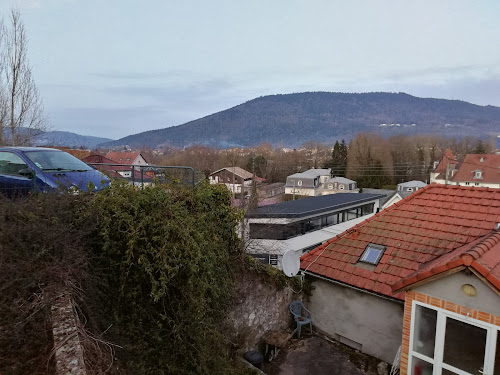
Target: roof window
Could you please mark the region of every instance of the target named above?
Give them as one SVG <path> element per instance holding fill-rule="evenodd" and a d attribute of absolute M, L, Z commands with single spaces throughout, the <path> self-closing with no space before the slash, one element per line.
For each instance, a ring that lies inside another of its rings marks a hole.
<path fill-rule="evenodd" d="M 381 258 L 386 248 L 386 246 L 379 245 L 373 244 L 369 244 L 364 251 L 360 258 L 360 261 L 363 262 L 375 265 L 377 265 Z"/>
<path fill-rule="evenodd" d="M 475 176 L 474 178 L 478 179 L 482 179 L 482 171 L 480 170 L 476 170 L 475 172 Z"/>

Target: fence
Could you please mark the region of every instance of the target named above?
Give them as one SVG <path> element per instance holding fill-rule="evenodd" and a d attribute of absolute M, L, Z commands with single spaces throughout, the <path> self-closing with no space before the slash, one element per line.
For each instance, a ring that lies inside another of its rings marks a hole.
<path fill-rule="evenodd" d="M 171 166 L 149 165 L 136 165 L 120 164 L 98 163 L 87 163 L 91 166 L 105 174 L 112 179 L 124 179 L 136 186 L 143 187 L 157 183 L 170 183 L 175 181 L 194 187 L 201 177 L 192 167 L 184 166 Z"/>

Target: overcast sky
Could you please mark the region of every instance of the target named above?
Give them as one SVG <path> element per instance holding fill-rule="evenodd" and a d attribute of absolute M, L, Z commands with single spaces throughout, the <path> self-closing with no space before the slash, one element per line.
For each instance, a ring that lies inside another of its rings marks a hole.
<path fill-rule="evenodd" d="M 5 19 L 12 5 L 20 9 L 29 37 L 29 58 L 53 129 L 117 139 L 130 134 L 176 125 L 226 109 L 256 97 L 270 94 L 312 91 L 365 92 L 378 91 L 406 92 L 415 96 L 459 99 L 482 105 L 500 105 L 500 0 L 416 0 L 412 1 L 360 0 L 196 0 L 0 0 L 0 9 Z"/>

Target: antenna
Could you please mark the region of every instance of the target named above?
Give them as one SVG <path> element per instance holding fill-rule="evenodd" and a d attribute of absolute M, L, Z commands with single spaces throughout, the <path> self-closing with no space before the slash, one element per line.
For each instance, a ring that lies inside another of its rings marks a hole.
<path fill-rule="evenodd" d="M 296 251 L 294 250 L 289 250 L 284 253 L 282 260 L 282 269 L 285 275 L 289 277 L 291 277 L 296 276 L 300 269 L 300 258 Z"/>

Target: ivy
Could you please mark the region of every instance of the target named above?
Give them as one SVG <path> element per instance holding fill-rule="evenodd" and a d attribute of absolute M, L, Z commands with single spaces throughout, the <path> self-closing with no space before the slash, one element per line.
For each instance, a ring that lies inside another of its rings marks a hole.
<path fill-rule="evenodd" d="M 145 374 L 226 374 L 236 373 L 230 358 L 230 349 L 225 318 L 231 299 L 235 278 L 235 263 L 240 256 L 240 245 L 235 229 L 241 214 L 230 207 L 230 197 L 226 188 L 203 183 L 192 190 L 177 184 L 167 188 L 160 186 L 150 187 L 140 190 L 128 185 L 114 184 L 112 188 L 99 194 L 93 201 L 93 211 L 97 213 L 98 240 L 95 245 L 99 267 L 108 270 L 108 287 L 116 293 L 111 309 L 117 326 L 119 336 L 126 338 L 127 358 L 133 358 L 128 364 L 134 372 Z"/>

